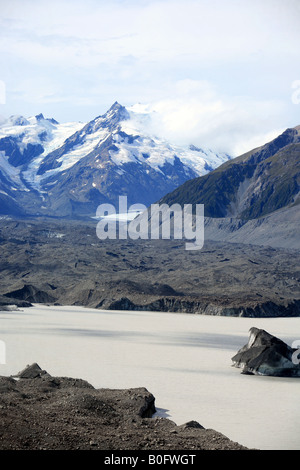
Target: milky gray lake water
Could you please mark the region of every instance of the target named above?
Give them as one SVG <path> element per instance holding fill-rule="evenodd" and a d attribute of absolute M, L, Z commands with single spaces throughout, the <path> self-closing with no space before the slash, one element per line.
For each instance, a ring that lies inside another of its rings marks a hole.
<path fill-rule="evenodd" d="M 145 386 L 156 398 L 157 414 L 171 419 L 179 425 L 190 420 L 196 420 L 204 426 L 221 432 L 231 439 L 251 448 L 270 449 L 300 449 L 300 406 L 299 401 L 300 379 L 277 378 L 242 375 L 239 369 L 231 367 L 231 358 L 248 340 L 248 330 L 253 326 L 264 329 L 290 344 L 296 340 L 300 340 L 300 318 L 255 319 L 152 312 L 105 311 L 75 307 L 36 306 L 13 312 L 0 312 L 0 339 L 6 350 L 6 364 L 0 364 L 0 375 L 14 374 L 35 361 L 52 375 L 86 378 L 95 388 L 124 388 Z"/>

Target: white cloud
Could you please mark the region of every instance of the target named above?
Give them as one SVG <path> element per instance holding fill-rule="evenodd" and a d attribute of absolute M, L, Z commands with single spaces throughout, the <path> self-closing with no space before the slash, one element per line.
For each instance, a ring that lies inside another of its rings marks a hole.
<path fill-rule="evenodd" d="M 178 144 L 185 145 L 192 144 L 211 148 L 218 151 L 224 151 L 234 156 L 239 155 L 276 137 L 276 136 L 285 129 L 277 125 L 279 118 L 285 111 L 283 102 L 272 100 L 253 100 L 246 96 L 239 96 L 233 97 L 219 96 L 213 86 L 206 81 L 182 80 L 174 84 L 173 89 L 169 86 L 169 97 L 161 99 L 151 104 L 151 109 L 156 112 L 156 121 L 154 129 L 155 133 Z"/>
<path fill-rule="evenodd" d="M 300 79 L 299 45 L 300 39 L 300 0 L 195 0 L 87 0 L 83 2 L 79 0 L 11 0 L 1 3 L 0 80 L 5 80 L 7 92 L 5 109 L 8 113 L 33 114 L 37 112 L 49 112 L 59 120 L 86 120 L 102 113 L 116 100 L 125 105 L 130 105 L 138 101 L 150 103 L 160 117 L 157 129 L 168 137 L 183 142 L 209 146 L 237 154 L 261 143 L 268 136 L 291 124 L 297 125 L 299 109 L 292 101 L 291 83 Z"/>

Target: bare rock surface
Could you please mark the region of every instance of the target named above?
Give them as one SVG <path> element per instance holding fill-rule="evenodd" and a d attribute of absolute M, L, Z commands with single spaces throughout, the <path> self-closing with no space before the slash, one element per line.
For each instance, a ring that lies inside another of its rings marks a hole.
<path fill-rule="evenodd" d="M 110 310 L 140 310 L 251 317 L 265 317 L 300 316 L 300 251 L 206 240 L 201 250 L 186 251 L 184 240 L 99 240 L 96 235 L 96 222 L 40 219 L 0 221 L 0 311 L 11 305 L 21 308 L 36 303 L 64 305 L 75 305 Z"/>
<path fill-rule="evenodd" d="M 0 450 L 169 450 L 242 450 L 246 448 L 212 429 L 204 429 L 199 423 L 192 421 L 180 426 L 165 418 L 155 417 L 155 398 L 146 388 L 120 389 L 96 389 L 85 380 L 66 377 L 53 377 L 34 363 L 12 377 L 0 376 Z"/>
<path fill-rule="evenodd" d="M 248 343 L 240 349 L 232 359 L 234 366 L 242 368 L 242 373 L 248 374 L 272 376 L 287 377 L 300 377 L 300 366 L 297 357 L 297 349 L 291 347 L 281 340 L 262 329 L 252 327 L 250 331 Z"/>

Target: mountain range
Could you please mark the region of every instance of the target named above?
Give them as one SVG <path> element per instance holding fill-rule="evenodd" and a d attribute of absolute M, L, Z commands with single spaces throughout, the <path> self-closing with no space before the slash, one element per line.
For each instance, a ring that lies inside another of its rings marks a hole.
<path fill-rule="evenodd" d="M 102 203 L 113 203 L 117 208 L 119 196 L 127 195 L 128 205 L 139 203 L 147 206 L 156 202 L 171 204 L 204 204 L 205 218 L 205 238 L 210 240 L 267 245 L 289 248 L 300 248 L 299 234 L 300 224 L 300 126 L 287 129 L 275 139 L 236 158 L 232 158 L 225 153 L 218 153 L 191 145 L 184 147 L 173 144 L 156 136 L 152 131 L 153 113 L 140 105 L 125 107 L 115 102 L 107 112 L 87 123 L 77 122 L 59 123 L 53 118 L 46 118 L 41 114 L 28 118 L 13 116 L 0 124 L 0 215 L 19 216 L 41 216 L 78 218 L 95 216 L 98 205 Z"/>
<path fill-rule="evenodd" d="M 60 124 L 41 115 L 26 119 L 20 116 L 11 117 L 0 127 L 0 209 L 1 279 L 0 306 L 15 305 L 24 306 L 30 303 L 58 303 L 64 305 L 81 305 L 112 310 L 149 310 L 257 317 L 299 316 L 300 197 L 300 126 L 288 129 L 271 142 L 233 159 L 193 148 L 179 148 L 151 135 L 151 115 L 127 108 L 115 103 L 108 112 L 88 123 L 74 123 Z M 191 252 L 185 249 L 185 240 L 111 240 L 98 240 L 94 218 L 98 202 L 114 202 L 124 192 L 130 202 L 180 204 L 204 204 L 205 215 L 204 248 Z M 35 218 L 31 215 L 49 216 Z"/>
<path fill-rule="evenodd" d="M 195 146 L 179 147 L 151 134 L 151 124 L 152 114 L 140 106 L 127 108 L 115 102 L 107 112 L 87 123 L 77 122 L 59 123 L 54 119 L 44 118 L 43 113 L 29 118 L 21 116 L 12 116 L 0 125 L 0 214 L 24 216 L 93 217 L 99 204 L 104 203 L 117 204 L 119 196 L 127 196 L 128 204 L 140 203 L 148 206 L 186 181 L 209 172 L 231 158 L 225 153 L 218 154 L 208 149 L 201 149 Z"/>
<path fill-rule="evenodd" d="M 300 126 L 287 129 L 278 137 L 262 146 L 224 163 L 210 173 L 187 182 L 162 198 L 159 202 L 171 205 L 175 203 L 184 204 L 204 204 L 205 226 L 205 238 L 212 240 L 238 242 L 292 248 L 300 248 L 300 239 L 299 235 L 300 219 Z"/>

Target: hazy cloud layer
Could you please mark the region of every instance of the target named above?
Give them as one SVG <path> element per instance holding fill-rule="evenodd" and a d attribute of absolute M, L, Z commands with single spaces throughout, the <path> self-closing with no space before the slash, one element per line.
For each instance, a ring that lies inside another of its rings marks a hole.
<path fill-rule="evenodd" d="M 1 104 L 0 114 L 20 114 L 30 115 L 42 112 L 62 121 L 79 120 L 87 121 L 104 112 L 116 100 L 125 105 L 131 105 L 137 102 L 149 103 L 159 116 L 158 131 L 183 143 L 203 144 L 233 153 L 238 153 L 260 144 L 283 129 L 300 123 L 299 105 L 292 101 L 292 83 L 300 79 L 299 41 L 300 37 L 300 2 L 296 0 L 227 0 L 103 1 L 99 0 L 69 1 L 1 0 L 0 21 L 1 30 L 0 47 L 0 79 L 6 84 L 6 104 Z"/>

